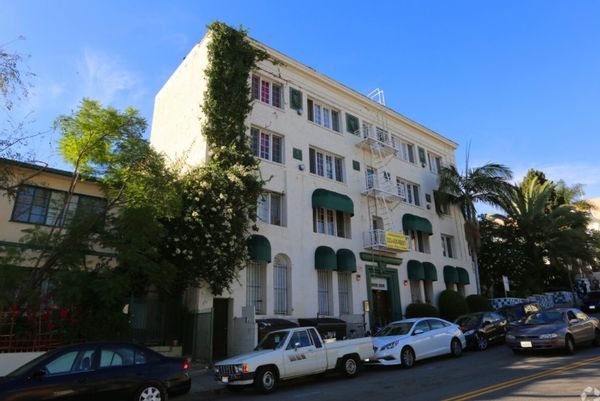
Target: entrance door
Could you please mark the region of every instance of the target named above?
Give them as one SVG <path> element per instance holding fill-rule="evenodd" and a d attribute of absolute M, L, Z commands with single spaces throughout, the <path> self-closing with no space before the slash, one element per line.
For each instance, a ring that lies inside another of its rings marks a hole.
<path fill-rule="evenodd" d="M 213 361 L 217 361 L 227 358 L 227 352 L 228 327 L 229 315 L 229 299 L 219 298 L 215 298 L 213 301 L 213 321 L 212 344 L 212 357 Z"/>
<path fill-rule="evenodd" d="M 382 327 L 390 322 L 391 312 L 391 307 L 388 292 L 387 279 L 383 278 L 371 278 L 371 286 L 373 306 L 373 320 L 371 323 L 373 329 Z"/>

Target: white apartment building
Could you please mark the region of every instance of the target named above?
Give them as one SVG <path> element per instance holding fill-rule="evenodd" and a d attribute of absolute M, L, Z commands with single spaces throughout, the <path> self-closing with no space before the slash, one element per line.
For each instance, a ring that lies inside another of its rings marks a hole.
<path fill-rule="evenodd" d="M 278 62 L 262 61 L 250 77 L 254 105 L 247 122 L 248 137 L 260 165 L 262 177 L 268 180 L 263 196 L 258 200 L 259 230 L 250 242 L 250 250 L 254 260 L 242 271 L 231 292 L 214 298 L 204 287 L 188 293 L 188 306 L 207 317 L 199 324 L 201 357 L 215 359 L 249 349 L 256 343 L 256 319 L 271 318 L 288 319 L 334 317 L 345 321 L 357 332 L 401 318 L 407 305 L 416 302 L 427 302 L 437 306 L 438 293 L 451 287 L 467 295 L 477 293 L 475 273 L 464 235 L 463 220 L 458 210 L 451 210 L 441 218 L 435 212 L 433 193 L 438 184 L 438 171 L 442 165 L 455 163 L 456 143 L 322 74 L 264 45 L 254 42 Z M 207 146 L 201 130 L 202 107 L 205 84 L 204 70 L 207 64 L 207 44 L 210 39 L 207 35 L 191 51 L 156 96 L 151 138 L 152 145 L 173 159 L 185 157 L 190 165 L 202 164 L 207 158 Z"/>

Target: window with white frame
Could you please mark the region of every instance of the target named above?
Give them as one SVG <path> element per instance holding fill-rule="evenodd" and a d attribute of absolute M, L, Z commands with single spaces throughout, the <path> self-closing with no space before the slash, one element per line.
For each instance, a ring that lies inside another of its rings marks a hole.
<path fill-rule="evenodd" d="M 351 307 L 351 273 L 337 273 L 338 279 L 339 308 L 339 314 L 350 314 L 352 310 Z"/>
<path fill-rule="evenodd" d="M 312 173 L 335 181 L 344 182 L 344 159 L 339 156 L 313 148 L 309 148 L 309 164 L 310 172 Z"/>
<path fill-rule="evenodd" d="M 421 206 L 420 197 L 420 188 L 418 184 L 412 183 L 401 178 L 397 176 L 396 180 L 398 195 L 402 198 L 404 202 L 417 206 Z"/>
<path fill-rule="evenodd" d="M 431 172 L 437 174 L 440 172 L 442 164 L 441 161 L 441 157 L 432 153 L 428 152 L 428 160 L 429 168 Z"/>
<path fill-rule="evenodd" d="M 332 130 L 340 133 L 340 112 L 330 106 L 321 103 L 313 99 L 309 98 L 307 100 L 308 120 L 313 122 L 324 127 Z"/>
<path fill-rule="evenodd" d="M 331 294 L 331 282 L 332 272 L 325 270 L 318 270 L 318 313 L 321 315 L 332 315 Z"/>
<path fill-rule="evenodd" d="M 265 291 L 266 285 L 266 263 L 263 262 L 251 261 L 246 268 L 247 272 L 247 280 L 246 285 L 247 297 L 246 306 L 252 307 L 253 305 L 256 314 L 262 314 L 266 313 Z"/>
<path fill-rule="evenodd" d="M 289 259 L 284 255 L 275 255 L 273 266 L 274 280 L 273 286 L 274 290 L 274 314 L 289 314 L 289 293 L 288 289 L 289 277 Z"/>
<path fill-rule="evenodd" d="M 280 84 L 256 75 L 252 75 L 252 87 L 251 89 L 252 99 L 259 100 L 264 103 L 269 104 L 278 108 L 283 108 L 283 86 Z"/>
<path fill-rule="evenodd" d="M 320 208 L 313 208 L 313 230 L 315 233 L 319 233 L 346 238 L 351 238 L 350 221 L 351 216 L 347 213 L 330 209 Z"/>
<path fill-rule="evenodd" d="M 408 235 L 411 248 L 411 250 L 418 252 L 425 253 L 430 253 L 429 235 L 420 231 L 412 230 L 405 230 L 405 235 Z"/>
<path fill-rule="evenodd" d="M 421 288 L 421 280 L 409 280 L 410 282 L 411 298 L 412 303 L 422 303 L 423 301 L 422 293 Z"/>
<path fill-rule="evenodd" d="M 283 163 L 283 137 L 279 135 L 271 133 L 267 131 L 261 130 L 255 127 L 251 127 L 251 147 L 252 151 L 255 156 L 265 160 L 269 160 L 278 163 Z"/>
<path fill-rule="evenodd" d="M 269 224 L 281 226 L 284 226 L 283 211 L 283 195 L 271 192 L 265 192 L 258 196 L 257 209 L 257 216 L 258 220 Z"/>
<path fill-rule="evenodd" d="M 425 280 L 424 282 L 425 298 L 425 303 L 429 304 L 433 304 L 433 281 L 429 280 Z"/>
<path fill-rule="evenodd" d="M 363 138 L 374 138 L 374 128 L 373 124 L 366 122 L 363 121 L 361 125 L 361 129 Z"/>
<path fill-rule="evenodd" d="M 391 139 L 393 147 L 396 151 L 396 157 L 402 160 L 412 163 L 416 163 L 415 154 L 415 149 L 414 145 L 403 140 L 398 137 L 392 135 Z"/>
<path fill-rule="evenodd" d="M 445 257 L 452 258 L 456 258 L 457 256 L 455 251 L 454 242 L 454 237 L 445 234 L 441 234 L 442 245 L 443 255 Z"/>

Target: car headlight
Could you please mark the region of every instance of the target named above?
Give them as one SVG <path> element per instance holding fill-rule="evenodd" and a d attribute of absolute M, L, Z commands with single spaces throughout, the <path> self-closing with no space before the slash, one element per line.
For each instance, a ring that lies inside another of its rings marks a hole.
<path fill-rule="evenodd" d="M 389 343 L 384 346 L 380 349 L 382 351 L 392 349 L 398 345 L 399 341 L 400 340 L 396 340 L 396 341 Z"/>
<path fill-rule="evenodd" d="M 541 339 L 549 339 L 558 337 L 558 334 L 554 333 L 550 333 L 552 334 L 543 334 L 538 337 Z"/>
<path fill-rule="evenodd" d="M 475 329 L 470 329 L 472 330 L 468 330 L 464 332 L 465 337 L 466 336 L 473 335 L 475 333 Z"/>
<path fill-rule="evenodd" d="M 515 336 L 511 334 L 507 334 L 506 337 L 507 340 L 515 340 L 516 338 Z"/>
<path fill-rule="evenodd" d="M 235 372 L 238 373 L 247 373 L 249 372 L 249 368 L 248 364 L 247 364 L 243 363 L 245 364 L 240 364 L 234 365 Z"/>

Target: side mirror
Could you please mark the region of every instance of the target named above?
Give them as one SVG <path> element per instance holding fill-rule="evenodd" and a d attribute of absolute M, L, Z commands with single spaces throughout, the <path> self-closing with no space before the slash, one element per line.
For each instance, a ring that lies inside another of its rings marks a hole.
<path fill-rule="evenodd" d="M 294 350 L 296 350 L 302 345 L 298 342 L 296 342 L 294 345 Z"/>
<path fill-rule="evenodd" d="M 413 335 L 418 335 L 424 333 L 424 331 L 420 329 L 416 329 L 415 331 L 414 329 Z"/>

